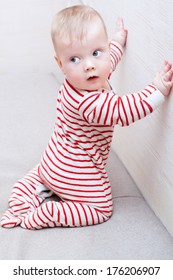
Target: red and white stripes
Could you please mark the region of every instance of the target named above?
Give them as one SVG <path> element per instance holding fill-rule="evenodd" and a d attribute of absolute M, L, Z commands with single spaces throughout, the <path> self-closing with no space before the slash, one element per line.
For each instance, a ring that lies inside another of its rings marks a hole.
<path fill-rule="evenodd" d="M 10 209 L 4 215 L 1 221 L 1 225 L 5 227 L 13 227 L 19 225 L 24 228 L 31 229 L 39 229 L 47 227 L 55 227 L 62 226 L 69 227 L 93 225 L 107 221 L 112 216 L 113 206 L 111 188 L 105 167 L 110 149 L 114 125 L 127 126 L 151 113 L 164 99 L 161 93 L 152 85 L 150 85 L 142 91 L 137 93 L 127 95 L 122 97 L 117 95 L 113 92 L 105 89 L 89 92 L 76 90 L 66 79 L 59 92 L 57 102 L 57 117 L 54 131 L 41 159 L 41 163 L 26 176 L 14 185 L 9 202 Z M 122 55 L 122 51 L 116 43 L 112 41 L 111 48 L 111 53 L 112 69 L 114 70 Z M 48 201 L 43 203 L 45 197 L 37 190 L 41 190 L 44 185 L 59 197 L 60 201 Z"/>
<path fill-rule="evenodd" d="M 123 50 L 120 44 L 119 44 L 115 41 L 112 40 L 110 44 L 110 49 L 111 65 L 111 74 L 115 69 L 123 54 Z"/>

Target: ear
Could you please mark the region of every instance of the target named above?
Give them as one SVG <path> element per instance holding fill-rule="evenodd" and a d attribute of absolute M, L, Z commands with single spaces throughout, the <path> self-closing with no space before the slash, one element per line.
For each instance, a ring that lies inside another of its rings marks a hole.
<path fill-rule="evenodd" d="M 62 63 L 59 57 L 58 56 L 54 56 L 54 57 L 58 64 L 61 70 L 63 71 L 62 67 Z"/>

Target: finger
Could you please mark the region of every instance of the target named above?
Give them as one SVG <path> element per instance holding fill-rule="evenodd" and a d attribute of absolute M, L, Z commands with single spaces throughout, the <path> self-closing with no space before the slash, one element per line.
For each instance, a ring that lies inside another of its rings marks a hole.
<path fill-rule="evenodd" d="M 161 76 L 161 78 L 164 82 L 168 82 L 172 81 L 173 75 L 173 71 L 171 68 L 167 73 L 163 73 Z"/>
<path fill-rule="evenodd" d="M 126 37 L 128 33 L 128 30 L 127 29 L 123 29 L 123 32 Z"/>
<path fill-rule="evenodd" d="M 172 64 L 171 63 L 167 63 L 166 68 L 168 72 L 172 67 Z"/>
<path fill-rule="evenodd" d="M 172 64 L 170 61 L 166 60 L 165 59 L 165 63 L 164 61 L 165 65 L 168 64 Z"/>
<path fill-rule="evenodd" d="M 165 64 L 165 71 L 169 71 L 172 67 L 172 63 L 168 61 L 165 61 L 164 66 Z"/>
<path fill-rule="evenodd" d="M 171 81 L 173 77 L 173 69 L 172 68 L 166 73 L 165 77 L 165 81 Z"/>
<path fill-rule="evenodd" d="M 159 69 L 159 73 L 164 76 L 172 67 L 172 64 L 170 62 L 166 61 L 164 62 L 164 66 L 163 66 Z"/>
<path fill-rule="evenodd" d="M 171 89 L 173 86 L 173 81 L 169 81 L 171 82 L 166 82 L 165 87 L 166 85 L 166 87 Z"/>
<path fill-rule="evenodd" d="M 117 20 L 116 25 L 117 23 L 117 25 L 120 29 L 124 29 L 124 23 L 122 18 L 120 16 Z"/>

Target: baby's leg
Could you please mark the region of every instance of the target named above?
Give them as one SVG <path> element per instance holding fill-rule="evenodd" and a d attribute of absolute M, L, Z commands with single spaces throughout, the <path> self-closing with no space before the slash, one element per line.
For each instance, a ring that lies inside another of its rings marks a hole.
<path fill-rule="evenodd" d="M 41 188 L 39 187 L 43 185 L 42 179 L 41 181 L 38 171 L 38 165 L 37 167 L 30 171 L 25 177 L 21 179 L 13 186 L 11 196 L 9 200 L 9 205 L 11 209 L 12 209 L 15 216 L 22 214 L 35 209 L 36 208 L 43 202 L 44 198 L 38 195 L 37 194 L 37 188 Z"/>
<path fill-rule="evenodd" d="M 112 210 L 109 206 L 107 210 L 105 208 L 103 209 L 96 208 L 92 206 L 75 202 L 63 202 L 49 201 L 44 203 L 34 211 L 29 213 L 24 217 L 22 222 L 20 226 L 27 229 L 39 229 L 49 227 L 72 227 L 87 226 L 102 223 L 109 219 L 112 213 Z"/>
<path fill-rule="evenodd" d="M 5 212 L 1 220 L 1 226 L 4 227 L 11 228 L 9 227 L 14 227 L 20 224 L 22 215 L 29 212 L 29 211 L 33 211 L 43 202 L 45 198 L 52 195 L 52 191 L 48 190 L 43 184 L 42 180 L 40 178 L 38 171 L 38 166 L 32 170 L 22 179 L 17 182 L 13 187 L 11 196 L 9 200 L 9 204 L 10 208 Z"/>

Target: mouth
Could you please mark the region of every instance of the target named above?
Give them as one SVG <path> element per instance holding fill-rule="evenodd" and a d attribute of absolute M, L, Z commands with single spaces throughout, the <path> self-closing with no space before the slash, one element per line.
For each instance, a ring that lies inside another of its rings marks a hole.
<path fill-rule="evenodd" d="M 86 80 L 89 81 L 93 81 L 98 79 L 100 77 L 96 76 L 91 76 Z"/>

